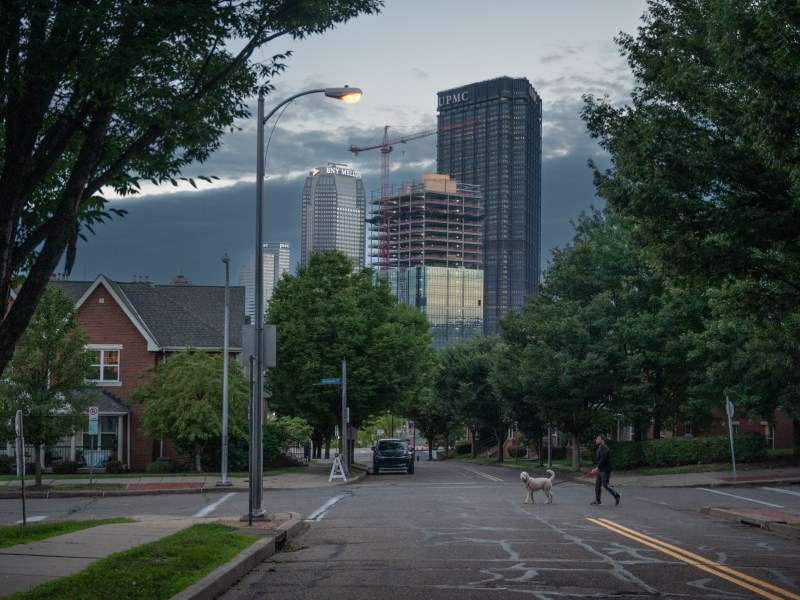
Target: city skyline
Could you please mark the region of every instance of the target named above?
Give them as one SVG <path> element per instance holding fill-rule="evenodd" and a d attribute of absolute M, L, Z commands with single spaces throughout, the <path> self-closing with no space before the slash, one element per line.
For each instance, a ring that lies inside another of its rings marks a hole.
<path fill-rule="evenodd" d="M 633 34 L 646 7 L 646 0 L 620 0 L 611 4 L 576 0 L 555 4 L 543 3 L 533 12 L 525 0 L 510 0 L 489 11 L 477 0 L 429 2 L 389 0 L 383 14 L 357 18 L 325 34 L 293 43 L 287 70 L 271 82 L 275 89 L 265 100 L 268 108 L 301 90 L 348 84 L 364 89 L 363 101 L 350 106 L 316 95 L 294 101 L 266 125 L 267 142 L 264 239 L 286 239 L 292 246 L 291 270 L 299 261 L 301 217 L 300 197 L 305 176 L 317 165 L 335 161 L 361 172 L 367 197 L 380 188 L 381 155 L 377 150 L 354 156 L 348 147 L 379 143 L 386 125 L 392 138 L 436 128 L 437 92 L 469 82 L 505 76 L 527 78 L 543 99 L 541 265 L 546 267 L 552 248 L 565 246 L 573 236 L 572 222 L 591 206 L 603 207 L 602 201 L 595 196 L 588 159 L 608 167 L 608 159 L 587 134 L 579 115 L 582 94 L 607 95 L 615 103 L 625 103 L 635 81 L 612 39 L 621 31 Z M 71 280 L 92 279 L 101 273 L 124 282 L 141 275 L 160 283 L 182 274 L 198 285 L 223 284 L 224 270 L 219 258 L 227 252 L 234 270 L 246 264 L 253 247 L 253 219 L 255 211 L 255 117 L 237 123 L 237 129 L 223 136 L 221 148 L 204 164 L 185 169 L 181 176 L 195 178 L 199 191 L 180 185 L 155 188 L 144 182 L 140 197 L 112 199 L 112 206 L 128 210 L 128 217 L 94 226 L 95 234 L 84 230 Z M 436 135 L 396 145 L 389 158 L 391 183 L 413 180 L 436 171 Z M 457 43 L 432 46 L 385 44 L 404 26 L 417 35 L 443 36 L 442 23 L 451 23 L 454 10 L 458 13 Z M 200 174 L 219 177 L 211 186 L 197 179 Z M 368 52 L 371 60 L 359 60 L 361 51 Z M 276 45 L 263 52 L 283 50 Z"/>

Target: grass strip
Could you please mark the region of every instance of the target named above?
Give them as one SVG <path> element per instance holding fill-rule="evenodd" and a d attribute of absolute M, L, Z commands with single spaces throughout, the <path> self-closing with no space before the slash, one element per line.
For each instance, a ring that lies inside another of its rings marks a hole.
<path fill-rule="evenodd" d="M 112 597 L 116 600 L 139 599 L 157 600 L 170 598 L 231 559 L 258 540 L 258 536 L 240 533 L 237 529 L 219 524 L 197 524 L 170 536 L 129 550 L 111 555 L 94 563 L 79 573 L 45 583 L 31 590 L 10 595 L 5 600 L 94 600 L 105 597 Z"/>
<path fill-rule="evenodd" d="M 124 517 L 113 517 L 114 518 L 66 521 L 29 523 L 24 525 L 12 525 L 0 527 L 0 549 L 20 544 L 29 543 L 101 525 L 117 523 L 133 523 L 135 519 Z"/>

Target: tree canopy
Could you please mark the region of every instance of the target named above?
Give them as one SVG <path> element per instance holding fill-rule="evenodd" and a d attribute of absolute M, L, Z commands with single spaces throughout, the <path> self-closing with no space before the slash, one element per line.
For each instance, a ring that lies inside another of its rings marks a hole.
<path fill-rule="evenodd" d="M 270 56 L 255 52 L 282 38 L 300 39 L 324 32 L 359 15 L 380 12 L 384 0 L 239 0 L 227 2 L 98 0 L 94 2 L 6 2 L 0 12 L 0 262 L 0 305 L 6 306 L 11 287 L 21 283 L 16 302 L 0 323 L 0 374 L 4 369 L 49 280 L 66 250 L 66 272 L 72 268 L 77 238 L 117 212 L 107 204 L 107 189 L 123 195 L 136 193 L 141 181 L 174 182 L 188 163 L 205 160 L 219 145 L 220 136 L 239 118 L 249 117 L 246 101 L 258 91 L 269 92 L 272 80 L 284 70 L 290 53 L 279 49 Z"/>
<path fill-rule="evenodd" d="M 192 348 L 169 356 L 149 371 L 144 381 L 134 389 L 131 398 L 134 402 L 145 403 L 141 434 L 155 439 L 166 438 L 191 449 L 195 470 L 202 471 L 201 455 L 207 441 L 220 438 L 222 430 L 222 419 L 224 362 L 222 355 L 213 355 Z M 246 427 L 249 389 L 248 382 L 235 361 L 231 361 L 229 368 L 228 406 L 230 415 L 229 428 Z"/>
<path fill-rule="evenodd" d="M 628 106 L 614 107 L 609 100 L 586 97 L 582 116 L 590 132 L 610 154 L 613 167 L 603 172 L 595 167 L 595 185 L 610 207 L 637 222 L 645 245 L 671 280 L 725 286 L 731 279 L 752 281 L 749 305 L 754 312 L 793 311 L 800 299 L 800 115 L 795 104 L 800 90 L 800 7 L 784 0 L 651 0 L 637 36 L 622 34 L 616 40 L 638 83 Z"/>
<path fill-rule="evenodd" d="M 372 270 L 366 269 L 355 273 L 348 257 L 339 251 L 312 254 L 307 264 L 299 267 L 296 275 L 285 275 L 276 287 L 269 303 L 268 321 L 276 325 L 278 358 L 276 367 L 268 371 L 272 394 L 270 407 L 282 414 L 303 417 L 328 438 L 339 419 L 341 408 L 341 388 L 337 385 L 319 385 L 321 379 L 341 376 L 342 359 L 347 359 L 347 401 L 350 408 L 350 422 L 355 426 L 387 410 L 397 413 L 407 413 L 407 407 L 431 381 L 435 359 L 425 317 L 414 308 L 397 302 L 385 282 L 375 285 Z"/>
<path fill-rule="evenodd" d="M 41 485 L 40 452 L 43 446 L 56 444 L 64 438 L 80 430 L 89 418 L 86 411 L 92 397 L 90 391 L 99 391 L 86 385 L 92 362 L 92 353 L 85 348 L 86 338 L 76 319 L 74 303 L 56 286 L 48 285 L 27 329 L 21 338 L 8 369 L 0 379 L 0 439 L 14 439 L 13 423 L 16 411 L 21 410 L 23 415 L 25 442 L 34 446 L 34 459 L 36 466 L 36 484 Z"/>

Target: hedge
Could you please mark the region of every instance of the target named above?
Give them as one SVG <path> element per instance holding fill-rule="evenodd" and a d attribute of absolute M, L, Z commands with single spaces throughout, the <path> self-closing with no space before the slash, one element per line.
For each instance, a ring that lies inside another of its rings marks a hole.
<path fill-rule="evenodd" d="M 454 448 L 457 455 L 469 454 L 471 453 L 472 445 L 470 441 L 466 440 L 457 441 L 454 445 Z"/>
<path fill-rule="evenodd" d="M 614 468 L 618 470 L 627 470 L 642 467 L 662 468 L 694 464 L 729 462 L 731 459 L 729 438 L 725 436 L 717 437 L 681 438 L 668 438 L 656 440 L 621 442 L 609 442 L 612 454 Z M 737 462 L 752 462 L 762 459 L 766 453 L 766 444 L 762 435 L 756 432 L 734 435 L 734 449 Z"/>

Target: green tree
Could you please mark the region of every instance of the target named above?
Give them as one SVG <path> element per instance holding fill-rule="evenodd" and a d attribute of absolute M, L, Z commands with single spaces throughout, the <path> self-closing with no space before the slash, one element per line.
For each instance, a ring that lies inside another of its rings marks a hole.
<path fill-rule="evenodd" d="M 13 424 L 16 411 L 21 410 L 23 415 L 25 442 L 34 446 L 36 485 L 41 485 L 42 477 L 40 454 L 43 447 L 55 444 L 80 430 L 88 418 L 86 412 L 91 397 L 86 382 L 92 363 L 92 353 L 85 348 L 86 338 L 76 319 L 74 303 L 56 286 L 48 285 L 27 329 L 21 338 L 8 369 L 0 380 L 0 439 L 12 439 L 14 435 Z"/>
<path fill-rule="evenodd" d="M 735 405 L 736 413 L 748 419 L 766 418 L 773 421 L 772 416 L 778 408 L 791 418 L 794 426 L 794 458 L 800 461 L 800 372 L 797 355 L 797 342 L 800 338 L 800 315 L 789 315 L 770 321 L 743 313 L 740 297 L 748 294 L 749 286 L 740 284 L 712 294 L 711 305 L 713 313 L 704 330 L 689 337 L 691 348 L 687 359 L 703 367 L 694 371 L 693 384 L 697 395 L 713 399 L 718 414 L 724 414 L 724 399 L 727 395 Z"/>
<path fill-rule="evenodd" d="M 777 333 L 785 348 L 800 343 L 794 323 L 800 298 L 800 159 L 800 146 L 797 142 L 800 119 L 796 104 L 800 83 L 796 76 L 800 63 L 800 11 L 795 3 L 778 0 L 657 0 L 650 2 L 637 36 L 622 35 L 616 40 L 638 83 L 629 105 L 615 108 L 607 99 L 587 98 L 582 115 L 590 132 L 611 155 L 612 168 L 602 172 L 595 167 L 596 189 L 613 209 L 633 219 L 638 226 L 643 244 L 670 280 L 702 287 L 712 284 L 737 301 L 749 314 L 737 328 Z M 774 389 L 772 406 L 794 392 L 787 379 L 787 389 Z M 794 418 L 795 446 L 800 445 L 800 420 Z M 761 401 L 765 416 L 771 414 L 765 395 Z"/>
<path fill-rule="evenodd" d="M 248 117 L 247 99 L 259 91 L 270 92 L 270 82 L 284 70 L 290 53 L 277 49 L 271 56 L 264 51 L 282 38 L 299 39 L 326 31 L 361 14 L 379 13 L 383 0 L 279 0 L 220 2 L 130 2 L 126 0 L 100 0 L 93 2 L 5 2 L 0 18 L 0 206 L 0 306 L 6 307 L 11 287 L 21 282 L 17 300 L 0 323 L 0 374 L 5 369 L 16 345 L 66 249 L 66 272 L 72 268 L 77 238 L 118 211 L 108 207 L 104 188 L 124 195 L 136 193 L 141 181 L 174 182 L 186 165 L 206 159 L 219 145 L 220 135 L 233 126 L 235 119 Z"/>
<path fill-rule="evenodd" d="M 222 431 L 223 356 L 210 354 L 192 349 L 188 349 L 169 356 L 146 374 L 145 380 L 134 389 L 130 398 L 135 402 L 144 403 L 145 407 L 141 429 L 143 435 L 156 439 L 166 438 L 191 449 L 195 471 L 202 471 L 201 456 L 203 449 L 210 439 L 219 438 Z M 237 437 L 236 428 L 246 427 L 249 386 L 247 380 L 234 361 L 230 361 L 228 375 L 229 437 Z"/>
<path fill-rule="evenodd" d="M 800 176 L 799 113 L 795 106 L 800 89 L 800 10 L 795 3 L 782 0 L 652 0 L 636 37 L 622 33 L 616 40 L 637 81 L 630 105 L 614 108 L 607 99 L 586 98 L 582 116 L 590 132 L 611 155 L 612 168 L 603 173 L 595 167 L 595 182 L 599 194 L 616 210 L 638 223 L 643 243 L 671 280 L 726 286 L 731 278 L 753 281 L 749 307 L 773 306 L 792 313 L 800 300 Z"/>
<path fill-rule="evenodd" d="M 705 302 L 703 294 L 674 289 L 649 263 L 648 257 L 637 246 L 636 228 L 617 215 L 597 212 L 580 218 L 573 241 L 565 249 L 554 252 L 552 264 L 545 274 L 540 296 L 504 321 L 502 332 L 510 351 L 500 380 L 521 390 L 529 414 L 539 415 L 541 422 L 556 422 L 573 436 L 573 467 L 578 468 L 577 447 L 590 426 L 597 432 L 609 431 L 612 418 L 635 425 L 641 439 L 653 421 L 658 432 L 665 423 L 683 421 L 692 366 L 687 359 L 688 347 L 684 334 L 702 331 Z"/>
<path fill-rule="evenodd" d="M 317 447 L 322 434 L 330 435 L 341 416 L 341 387 L 332 385 L 318 385 L 321 378 L 341 376 L 342 358 L 347 359 L 347 401 L 350 411 L 350 423 L 356 427 L 387 411 L 402 415 L 429 383 L 435 363 L 435 353 L 430 344 L 427 321 L 423 315 L 410 306 L 397 303 L 384 281 L 375 286 L 371 269 L 353 273 L 352 264 L 342 252 L 313 253 L 307 264 L 300 267 L 295 275 L 285 275 L 276 287 L 269 304 L 268 320 L 277 327 L 278 365 L 268 372 L 272 395 L 271 408 L 280 414 L 303 417 L 315 427 Z"/>
<path fill-rule="evenodd" d="M 495 336 L 490 337 L 477 337 L 458 343 L 447 346 L 442 352 L 442 367 L 439 373 L 436 388 L 439 396 L 445 404 L 453 407 L 453 411 L 469 430 L 472 444 L 472 458 L 477 456 L 476 438 L 478 431 L 483 428 L 492 432 L 498 445 L 498 461 L 503 461 L 502 449 L 507 436 L 507 430 L 514 419 L 506 397 L 498 393 L 493 384 L 492 374 L 499 351 L 499 339 Z"/>

